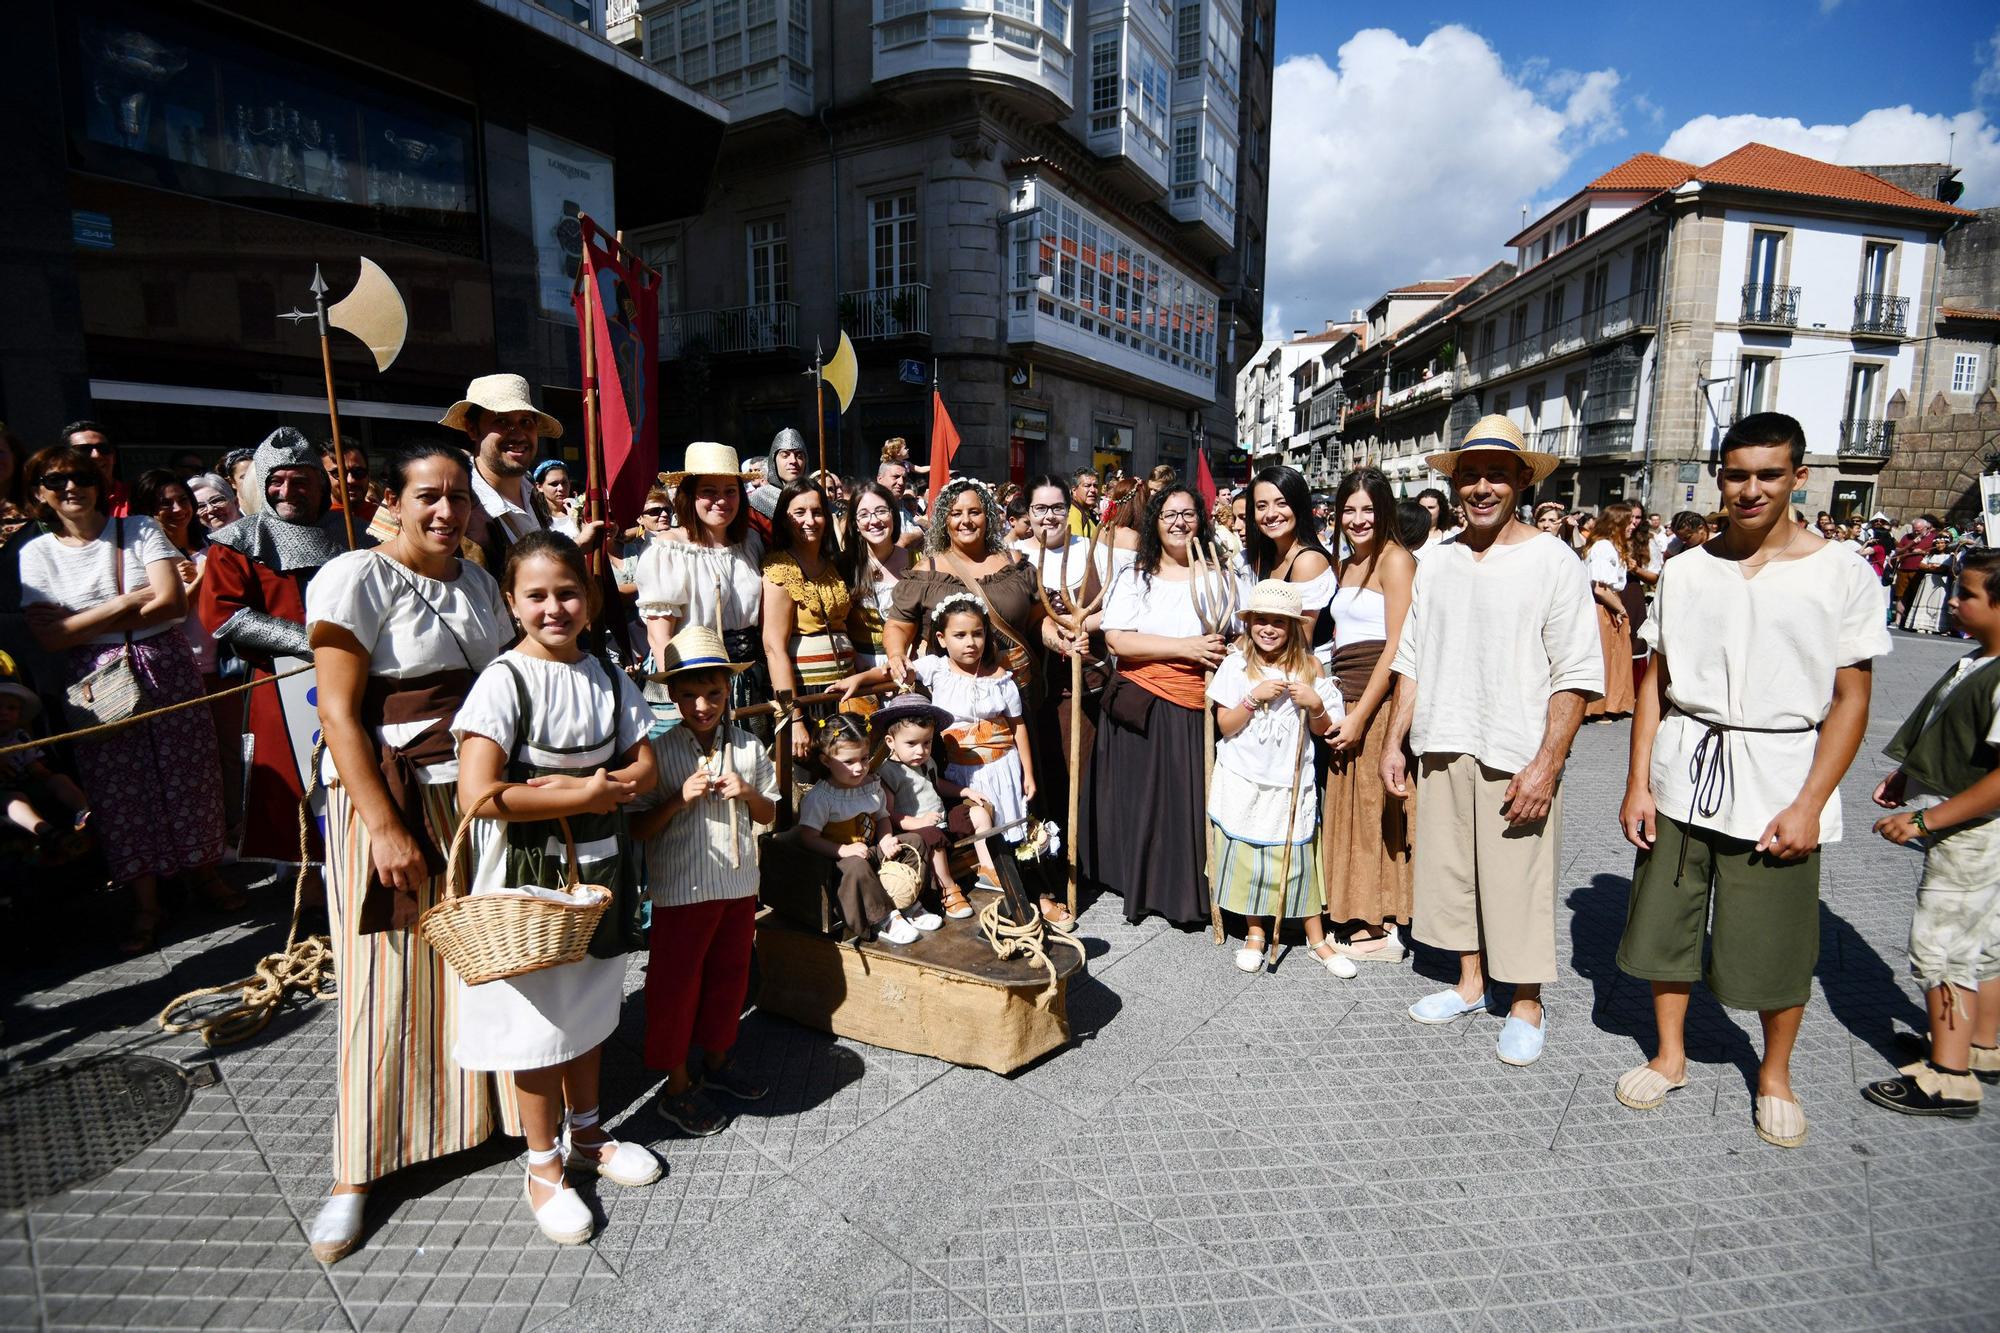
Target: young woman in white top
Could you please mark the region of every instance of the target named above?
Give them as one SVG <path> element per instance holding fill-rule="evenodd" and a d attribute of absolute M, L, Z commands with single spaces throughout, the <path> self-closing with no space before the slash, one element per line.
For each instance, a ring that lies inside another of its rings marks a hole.
<path fill-rule="evenodd" d="M 736 450 L 720 443 L 698 441 L 687 445 L 684 470 L 664 473 L 662 478 L 674 488 L 674 508 L 680 524 L 648 547 L 639 559 L 635 575 L 639 614 L 645 624 L 647 644 L 654 662 L 665 661 L 668 646 L 683 625 L 694 624 L 720 629 L 731 660 L 750 667 L 732 678 L 732 708 L 770 699 L 772 690 L 761 635 L 764 584 L 761 572 L 764 544 L 751 527 L 744 481 L 752 475 L 739 465 Z M 749 727 L 768 739 L 769 721 L 760 718 Z"/>
<path fill-rule="evenodd" d="M 1249 581 L 1276 578 L 1298 586 L 1304 619 L 1316 648 L 1327 641 L 1331 627 L 1323 622 L 1323 614 L 1338 587 L 1332 557 L 1321 541 L 1313 518 L 1311 494 L 1302 475 L 1289 467 L 1264 468 L 1252 482 L 1249 505 L 1249 527 L 1244 539 L 1243 558 Z"/>
<path fill-rule="evenodd" d="M 843 539 L 836 558 L 850 584 L 851 622 L 856 673 L 887 665 L 888 658 L 884 626 L 892 608 L 896 583 L 910 568 L 911 556 L 903 541 L 902 511 L 895 496 L 882 483 L 870 480 L 857 484 L 847 511 Z"/>
<path fill-rule="evenodd" d="M 1346 711 L 1329 738 L 1333 754 L 1325 789 L 1324 852 L 1326 913 L 1335 926 L 1337 950 L 1353 960 L 1399 962 L 1406 955 L 1395 925 L 1410 922 L 1412 909 L 1411 803 L 1390 799 L 1380 772 L 1393 679 L 1390 669 L 1409 609 L 1418 563 L 1401 543 L 1394 524 L 1395 502 L 1385 475 L 1367 467 L 1345 474 L 1335 491 L 1334 508 L 1350 553 L 1337 570 L 1338 587 L 1328 608 L 1334 625 L 1329 671 L 1339 685 Z"/>
<path fill-rule="evenodd" d="M 200 698 L 204 689 L 195 657 L 180 628 L 188 609 L 181 571 L 185 562 L 151 517 L 107 518 L 102 481 L 89 454 L 69 445 L 38 453 L 29 465 L 30 494 L 41 521 L 51 529 L 21 545 L 19 556 L 21 602 L 29 630 L 47 653 L 67 652 L 69 684 L 125 658 L 141 687 L 140 710 Z M 161 918 L 156 886 L 161 876 L 187 875 L 207 900 L 227 906 L 231 895 L 215 873 L 223 852 L 224 816 L 216 738 L 206 710 L 189 707 L 73 746 L 73 753 L 112 879 L 131 888 L 135 915 L 120 948 L 134 954 L 150 950 Z"/>

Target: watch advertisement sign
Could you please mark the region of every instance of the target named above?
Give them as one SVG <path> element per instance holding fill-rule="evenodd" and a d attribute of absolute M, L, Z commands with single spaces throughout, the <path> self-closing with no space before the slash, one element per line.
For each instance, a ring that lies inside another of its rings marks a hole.
<path fill-rule="evenodd" d="M 531 201 L 531 229 L 536 246 L 539 306 L 542 317 L 567 323 L 577 322 L 571 296 L 584 249 L 579 215 L 587 214 L 607 232 L 615 232 L 612 158 L 530 126 L 528 133 Z"/>

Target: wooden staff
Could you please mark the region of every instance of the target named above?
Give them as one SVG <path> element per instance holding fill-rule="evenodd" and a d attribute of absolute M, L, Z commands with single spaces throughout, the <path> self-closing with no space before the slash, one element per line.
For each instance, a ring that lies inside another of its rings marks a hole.
<path fill-rule="evenodd" d="M 1190 559 L 1193 569 L 1191 596 L 1205 635 L 1218 635 L 1224 632 L 1236 612 L 1239 593 L 1233 571 L 1223 564 L 1215 551 L 1190 540 Z M 1204 672 L 1203 710 L 1204 736 L 1204 819 L 1213 779 L 1215 742 L 1214 712 L 1206 697 L 1216 670 L 1211 667 Z M 1206 830 L 1206 876 L 1210 888 L 1212 938 L 1219 945 L 1226 941 L 1221 909 L 1212 889 L 1217 851 L 1212 819 Z"/>
<path fill-rule="evenodd" d="M 1293 848 L 1292 832 L 1301 785 L 1300 778 L 1305 756 L 1306 737 L 1309 730 L 1309 717 L 1294 704 L 1294 712 L 1298 714 L 1299 732 L 1294 754 L 1293 773 L 1287 819 L 1284 831 L 1285 842 L 1281 857 L 1281 873 L 1272 890 L 1273 909 L 1271 931 L 1268 943 L 1267 966 L 1275 967 L 1279 950 L 1279 934 Z"/>
<path fill-rule="evenodd" d="M 720 777 L 732 771 L 728 731 L 732 716 L 732 695 L 735 676 L 732 672 L 725 683 L 725 701 L 718 734 L 720 738 L 716 771 L 716 776 Z M 737 816 L 732 805 L 729 809 L 729 836 L 728 863 L 731 869 L 740 869 Z M 715 630 L 719 642 L 724 640 L 722 604 L 726 586 L 719 578 L 716 589 Z"/>
<path fill-rule="evenodd" d="M 598 432 L 596 351 L 597 284 L 593 275 L 582 279 L 584 320 L 582 362 L 582 397 L 586 475 L 584 518 L 585 524 L 603 517 L 600 501 L 600 468 L 596 441 Z M 602 535 L 600 531 L 600 541 L 588 554 L 589 567 L 593 576 L 602 572 Z"/>
<path fill-rule="evenodd" d="M 1082 711 L 1083 687 L 1083 650 L 1081 645 L 1069 655 L 1071 688 L 1068 769 L 1069 786 L 1067 815 L 1068 873 L 1067 907 L 1073 920 L 1077 909 Z M 1071 597 L 1066 570 L 1073 542 L 1066 540 L 1059 565 L 1060 592 L 1064 609 L 1060 610 L 1050 599 L 1041 572 L 1043 555 L 1037 552 L 1036 587 L 1046 614 L 1066 633 L 1077 639 L 1086 636 L 1085 620 L 1101 606 L 1108 588 L 1108 578 L 1102 580 L 1094 598 Z M 1101 524 L 1090 544 L 1083 581 L 1085 586 L 1096 567 L 1096 551 L 1107 530 Z"/>

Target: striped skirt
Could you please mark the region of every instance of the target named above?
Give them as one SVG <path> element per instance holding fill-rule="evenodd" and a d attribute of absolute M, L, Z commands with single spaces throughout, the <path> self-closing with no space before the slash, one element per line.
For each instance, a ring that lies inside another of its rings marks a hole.
<path fill-rule="evenodd" d="M 1221 909 L 1244 916 L 1272 916 L 1273 889 L 1283 874 L 1285 885 L 1282 908 L 1277 914 L 1284 919 L 1296 919 L 1320 913 L 1323 905 L 1319 837 L 1315 834 L 1290 848 L 1288 871 L 1285 865 L 1286 849 L 1282 844 L 1259 844 L 1232 838 L 1218 825 L 1211 824 L 1216 842 L 1216 859 L 1212 890 Z"/>
<path fill-rule="evenodd" d="M 338 991 L 337 1105 L 334 1127 L 334 1178 L 341 1184 L 364 1185 L 400 1168 L 476 1146 L 497 1131 L 494 1076 L 460 1068 L 450 1059 L 459 1019 L 459 989 L 441 957 L 411 931 L 392 930 L 363 936 L 357 930 L 362 893 L 371 865 L 370 839 L 343 786 L 334 783 L 327 790 L 327 890 Z M 456 784 L 440 783 L 423 787 L 425 825 L 439 847 L 448 845 L 457 823 Z M 438 900 L 442 884 L 434 879 L 421 890 L 421 908 Z"/>

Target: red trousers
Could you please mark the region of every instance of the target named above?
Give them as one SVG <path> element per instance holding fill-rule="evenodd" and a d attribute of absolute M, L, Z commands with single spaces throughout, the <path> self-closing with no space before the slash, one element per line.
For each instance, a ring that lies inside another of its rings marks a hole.
<path fill-rule="evenodd" d="M 647 1025 L 643 1058 L 650 1069 L 669 1071 L 686 1064 L 691 1043 L 699 1043 L 705 1053 L 720 1054 L 733 1048 L 748 987 L 757 900 L 754 896 L 682 906 L 654 908 L 650 930 L 650 952 L 645 994 Z"/>

